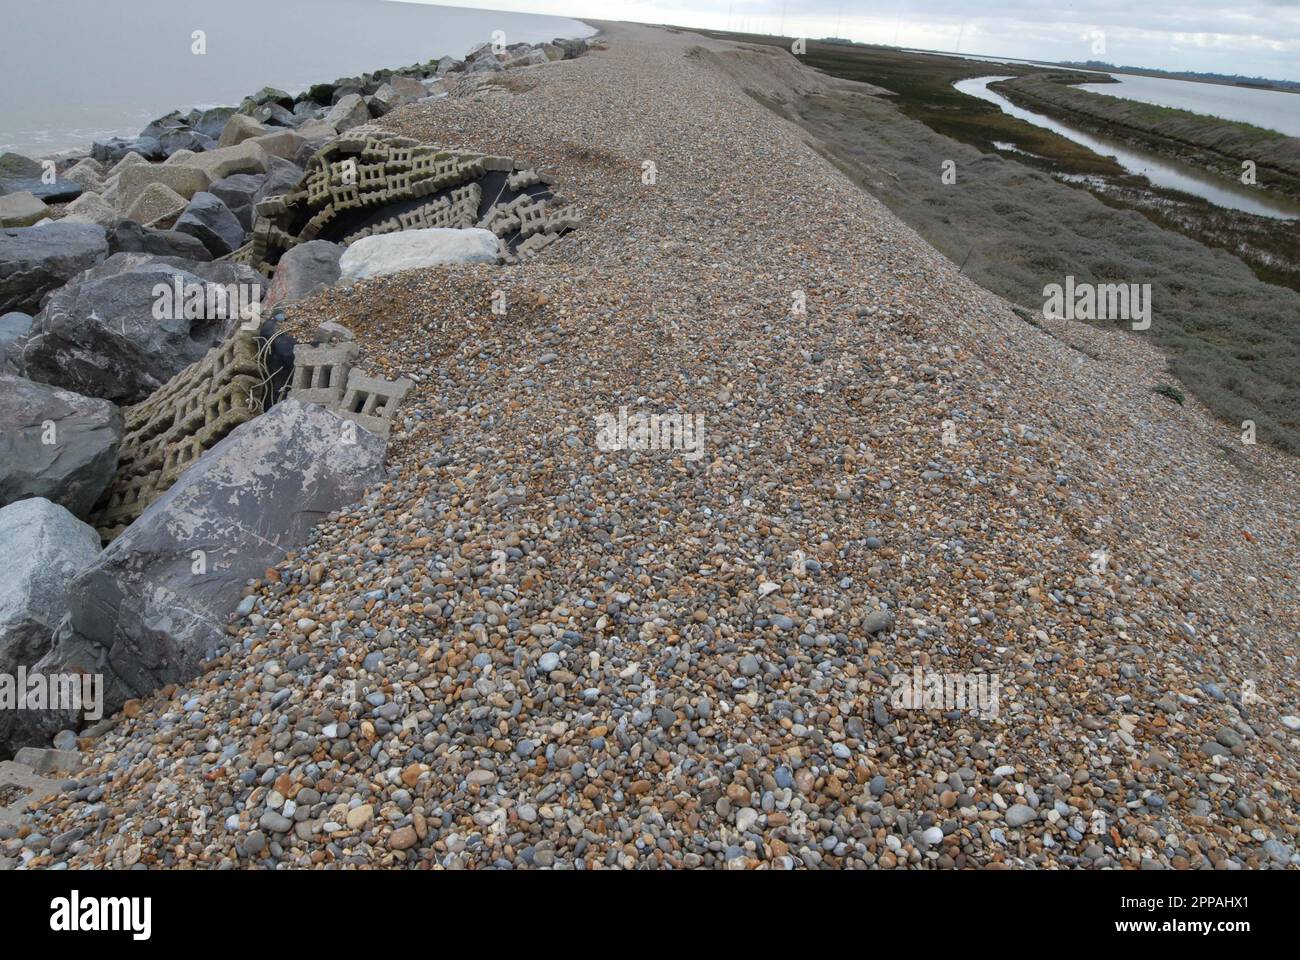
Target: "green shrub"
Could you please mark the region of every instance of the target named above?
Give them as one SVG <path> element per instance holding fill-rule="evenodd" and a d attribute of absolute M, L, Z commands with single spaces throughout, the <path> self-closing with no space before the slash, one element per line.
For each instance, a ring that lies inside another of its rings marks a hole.
<path fill-rule="evenodd" d="M 1185 401 L 1185 396 L 1183 392 L 1175 386 L 1164 383 L 1160 383 L 1153 387 L 1153 392 L 1168 397 L 1172 399 L 1181 406 Z"/>

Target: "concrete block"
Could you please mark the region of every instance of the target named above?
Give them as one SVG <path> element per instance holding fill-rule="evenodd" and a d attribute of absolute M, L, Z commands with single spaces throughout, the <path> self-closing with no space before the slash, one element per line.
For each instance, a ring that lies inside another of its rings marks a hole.
<path fill-rule="evenodd" d="M 211 178 L 205 171 L 189 166 L 161 164 L 130 167 L 119 176 L 115 207 L 124 214 L 151 183 L 163 183 L 178 195 L 188 200 L 196 193 L 206 190 L 211 183 Z"/>
<path fill-rule="evenodd" d="M 386 439 L 389 434 L 393 415 L 413 385 L 406 377 L 394 382 L 366 375 L 354 369 L 348 375 L 347 388 L 338 412 L 356 422 L 368 431 Z"/>
<path fill-rule="evenodd" d="M 294 374 L 290 395 L 304 402 L 316 403 L 332 408 L 337 408 L 343 399 L 345 391 L 350 381 L 351 369 L 359 354 L 359 349 L 355 343 L 345 341 L 338 343 L 323 345 L 296 345 L 294 356 Z"/>
<path fill-rule="evenodd" d="M 253 142 L 257 143 L 267 154 L 291 161 L 295 159 L 298 151 L 307 140 L 304 136 L 293 130 L 285 129 L 272 132 L 253 138 Z"/>
<path fill-rule="evenodd" d="M 2 761 L 0 765 L 0 824 L 17 825 L 29 806 L 49 796 L 57 795 L 62 792 L 60 781 L 41 776 L 25 765 L 12 761 Z"/>
<path fill-rule="evenodd" d="M 80 770 L 83 765 L 83 758 L 80 751 L 32 747 L 23 747 L 18 750 L 13 758 L 15 762 L 31 768 L 33 772 L 39 775 L 56 774 L 70 775 Z"/>
<path fill-rule="evenodd" d="M 195 155 L 184 164 L 205 171 L 213 181 L 237 174 L 248 173 L 260 174 L 268 171 L 268 162 L 266 152 L 254 141 L 245 141 L 236 145 L 220 148 Z"/>
<path fill-rule="evenodd" d="M 163 183 L 152 183 L 146 187 L 126 211 L 126 218 L 151 228 L 162 229 L 170 227 L 189 205 L 185 199 Z"/>
<path fill-rule="evenodd" d="M 26 191 L 0 196 L 0 228 L 14 228 L 31 226 L 46 218 L 49 211 L 45 203 L 28 191 Z"/>

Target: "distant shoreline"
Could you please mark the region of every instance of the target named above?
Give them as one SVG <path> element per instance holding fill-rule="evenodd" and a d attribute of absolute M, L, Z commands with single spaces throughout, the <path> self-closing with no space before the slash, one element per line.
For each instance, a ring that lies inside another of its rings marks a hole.
<path fill-rule="evenodd" d="M 1051 68 L 1068 69 L 1101 74 L 1119 74 L 1251 89 L 1300 94 L 1300 81 L 1286 81 L 1261 78 L 1261 82 L 1245 82 L 1233 80 L 1226 76 L 1210 74 L 1165 71 L 1154 68 L 1143 68 L 1074 61 L 1044 61 L 1019 58 L 913 48 L 888 47 L 906 53 L 915 53 L 989 62 L 999 62 Z"/>
<path fill-rule="evenodd" d="M 33 0 L 16 0 L 8 21 L 29 43 L 6 53 L 6 106 L 0 113 L 0 149 L 35 157 L 60 157 L 86 148 L 93 140 L 132 136 L 156 118 L 180 107 L 236 104 L 252 90 L 267 85 L 293 93 L 336 76 L 351 76 L 447 56 L 460 57 L 476 44 L 503 35 L 504 45 L 586 37 L 595 32 L 591 25 L 573 18 L 366 0 L 228 0 L 197 15 L 192 9 L 199 0 L 130 0 L 131 15 L 151 24 L 150 32 L 119 34 L 123 0 L 71 0 L 56 7 Z M 51 70 L 50 49 L 58 49 L 59 62 L 77 63 L 77 70 Z"/>

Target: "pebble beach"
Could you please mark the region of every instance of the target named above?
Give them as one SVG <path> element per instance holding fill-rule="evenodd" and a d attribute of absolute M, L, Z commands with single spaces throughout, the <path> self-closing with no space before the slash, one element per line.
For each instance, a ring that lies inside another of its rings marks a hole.
<path fill-rule="evenodd" d="M 580 58 L 458 80 L 446 98 L 403 106 L 372 123 L 424 143 L 527 160 L 582 214 L 582 225 L 522 263 L 454 265 L 362 280 L 292 305 L 288 330 L 334 321 L 352 329 L 370 370 L 415 383 L 392 428 L 388 478 L 247 587 L 224 648 L 197 679 L 136 701 L 81 744 L 87 765 L 19 825 L 0 827 L 0 856 L 27 868 L 793 869 L 797 868 L 1244 869 L 1300 866 L 1300 695 L 1296 694 L 1300 475 L 1295 458 L 1240 437 L 1193 399 L 1180 406 L 1151 390 L 1166 360 L 1143 336 L 1050 319 L 1031 325 L 973 282 L 837 169 L 802 130 L 765 107 L 839 85 L 784 53 L 667 29 L 603 23 L 596 46 Z M 698 417 L 702 450 L 602 448 L 597 422 L 620 412 Z M 920 673 L 995 681 L 995 709 L 900 704 L 897 679 Z"/>

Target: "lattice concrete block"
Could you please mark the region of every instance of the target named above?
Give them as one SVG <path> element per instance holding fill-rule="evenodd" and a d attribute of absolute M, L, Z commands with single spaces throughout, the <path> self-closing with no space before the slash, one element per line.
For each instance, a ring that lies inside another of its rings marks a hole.
<path fill-rule="evenodd" d="M 535 233 L 519 244 L 513 255 L 507 258 L 507 262 L 514 262 L 522 258 L 536 254 L 540 250 L 561 237 L 559 233 Z"/>
<path fill-rule="evenodd" d="M 520 222 L 519 232 L 524 237 L 528 237 L 545 230 L 547 219 L 546 201 L 542 200 L 533 203 L 522 205 L 517 209 Z"/>
<path fill-rule="evenodd" d="M 549 179 L 544 177 L 534 170 L 529 169 L 513 172 L 507 177 L 507 185 L 509 189 L 518 191 L 530 186 L 538 184 L 549 184 Z"/>
<path fill-rule="evenodd" d="M 240 329 L 228 340 L 210 350 L 203 358 L 180 372 L 147 399 L 125 409 L 125 434 L 120 447 L 117 473 L 96 508 L 91 520 L 105 539 L 113 539 L 177 480 L 190 464 L 239 425 L 263 411 L 269 392 L 269 378 L 261 358 L 256 331 Z"/>
<path fill-rule="evenodd" d="M 352 365 L 356 361 L 359 350 L 355 343 L 343 342 L 333 344 L 296 346 L 294 357 L 294 373 L 290 395 L 305 402 L 312 402 L 333 408 L 338 406 L 343 399 Z"/>
<path fill-rule="evenodd" d="M 436 227 L 463 228 L 476 225 L 488 183 L 494 203 L 483 225 L 514 248 L 533 233 L 554 232 L 544 209 L 523 214 L 523 208 L 553 202 L 545 177 L 532 170 L 517 170 L 512 158 L 452 152 L 373 129 L 355 128 L 325 144 L 307 163 L 297 191 L 259 202 L 250 248 L 240 251 L 238 259 L 269 275 L 285 252 L 300 243 L 319 238 L 348 243 L 364 237 L 409 229 Z M 428 197 L 428 203 L 411 203 Z"/>
<path fill-rule="evenodd" d="M 387 438 L 395 411 L 413 385 L 406 377 L 394 382 L 366 375 L 354 369 L 348 375 L 347 388 L 341 404 L 334 409 L 376 435 Z"/>

